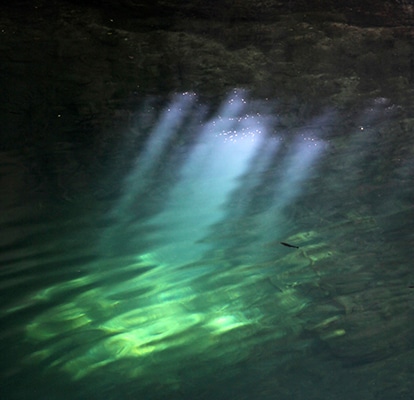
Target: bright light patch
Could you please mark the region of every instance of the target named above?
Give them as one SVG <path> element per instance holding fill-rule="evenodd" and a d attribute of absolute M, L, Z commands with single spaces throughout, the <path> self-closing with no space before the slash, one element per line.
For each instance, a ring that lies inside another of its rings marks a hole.
<path fill-rule="evenodd" d="M 219 117 L 212 119 L 205 124 L 200 133 L 199 139 L 195 144 L 180 171 L 179 180 L 169 194 L 169 207 L 152 219 L 150 223 L 160 228 L 160 236 L 165 245 L 157 251 L 157 262 L 163 263 L 171 261 L 175 264 L 183 264 L 197 260 L 208 250 L 209 246 L 196 244 L 208 234 L 211 226 L 224 218 L 226 213 L 224 204 L 238 184 L 238 178 L 247 172 L 251 165 L 252 158 L 260 147 L 265 137 L 265 126 L 257 128 L 258 123 L 256 118 L 246 115 L 240 116 L 246 106 L 243 100 L 236 98 L 228 101 L 219 113 Z"/>
<path fill-rule="evenodd" d="M 268 112 L 259 111 L 250 105 L 245 93 L 236 91 L 223 104 L 214 117 L 194 122 L 202 113 L 195 96 L 187 93 L 175 97 L 161 115 L 124 181 L 123 192 L 110 215 L 114 222 L 102 232 L 101 248 L 103 254 L 116 254 L 111 257 L 104 257 L 89 265 L 90 273 L 85 277 L 39 291 L 33 298 L 33 302 L 48 302 L 67 295 L 71 300 L 39 315 L 26 327 L 27 335 L 31 340 L 51 346 L 50 352 L 39 349 L 32 354 L 31 361 L 40 360 L 78 380 L 102 371 L 109 371 L 124 379 L 143 378 L 142 381 L 161 380 L 163 376 L 174 376 L 176 369 L 186 365 L 186 359 L 202 359 L 227 365 L 249 355 L 249 345 L 265 340 L 285 338 L 289 332 L 300 332 L 299 323 L 293 317 L 308 304 L 295 289 L 283 290 L 284 286 L 272 281 L 262 269 L 262 254 L 267 251 L 263 245 L 279 234 L 284 209 L 300 195 L 304 182 L 309 178 L 325 147 L 324 143 L 308 132 L 298 134 L 287 149 L 284 140 L 274 132 Z M 294 261 L 302 268 L 323 254 L 311 252 Z M 151 194 L 158 191 L 162 199 L 153 207 Z M 270 269 L 275 273 L 275 253 L 272 248 Z M 192 120 L 190 133 L 184 125 L 187 120 Z M 115 251 L 126 243 L 129 251 Z M 283 259 L 287 263 L 292 261 L 292 257 Z M 265 196 L 257 196 L 263 189 Z"/>
<path fill-rule="evenodd" d="M 240 314 L 238 317 L 234 315 L 224 315 L 215 318 L 208 322 L 206 326 L 212 330 L 213 334 L 221 334 L 237 328 L 239 328 L 249 324 L 250 322 L 244 318 Z"/>

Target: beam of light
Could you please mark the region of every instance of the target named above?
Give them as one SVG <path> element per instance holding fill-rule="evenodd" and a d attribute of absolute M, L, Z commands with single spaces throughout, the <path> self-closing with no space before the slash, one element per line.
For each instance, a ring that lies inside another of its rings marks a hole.
<path fill-rule="evenodd" d="M 288 154 L 281 167 L 283 174 L 283 178 L 275 186 L 275 195 L 273 203 L 273 208 L 282 211 L 284 207 L 296 198 L 300 193 L 304 181 L 311 175 L 313 166 L 321 155 L 325 148 L 324 142 L 305 133 L 296 137 Z"/>
<path fill-rule="evenodd" d="M 229 196 L 237 187 L 239 178 L 248 171 L 251 165 L 252 158 L 260 147 L 266 135 L 265 127 L 258 128 L 256 119 L 248 115 L 243 114 L 245 106 L 242 99 L 236 97 L 227 100 L 217 116 L 206 123 L 199 134 L 199 138 L 189 153 L 188 158 L 182 166 L 179 175 L 179 179 L 169 195 L 168 207 L 151 220 L 150 224 L 157 226 L 163 247 L 157 250 L 157 260 L 162 263 L 167 262 L 181 265 L 200 259 L 209 246 L 198 242 L 208 234 L 210 227 L 225 217 L 227 211 L 224 206 Z"/>
<path fill-rule="evenodd" d="M 135 203 L 137 196 L 146 190 L 146 185 L 153 179 L 152 174 L 163 158 L 167 149 L 180 127 L 184 119 L 187 115 L 194 101 L 194 96 L 186 92 L 184 95 L 175 95 L 171 102 L 162 113 L 158 122 L 150 133 L 148 139 L 136 160 L 131 172 L 126 178 L 124 184 L 124 193 L 117 205 L 112 211 L 112 217 L 116 220 L 118 225 L 123 221 L 128 222 L 129 218 L 129 214 Z"/>
<path fill-rule="evenodd" d="M 27 326 L 27 336 L 33 340 L 56 342 L 56 352 L 39 350 L 28 361 L 50 361 L 52 367 L 69 373 L 73 379 L 82 379 L 101 370 L 115 371 L 126 379 L 141 377 L 156 379 L 151 371 L 165 369 L 167 375 L 187 358 L 202 357 L 206 360 L 224 364 L 247 357 L 253 344 L 261 340 L 279 339 L 300 331 L 299 322 L 293 318 L 307 305 L 307 300 L 293 289 L 275 292 L 273 284 L 260 285 L 261 280 L 268 282 L 263 274 L 252 272 L 262 260 L 257 248 L 284 231 L 279 221 L 286 206 L 294 201 L 323 152 L 324 143 L 305 131 L 298 135 L 289 151 L 282 152 L 283 139 L 272 131 L 271 118 L 265 113 L 251 112 L 244 92 L 235 92 L 223 104 L 215 116 L 194 125 L 183 146 L 178 139 L 189 114 L 202 115 L 194 96 L 186 94 L 174 98 L 149 136 L 124 183 L 123 192 L 110 214 L 113 222 L 102 234 L 102 258 L 90 267 L 91 272 L 82 283 L 82 292 L 72 297 L 70 302 L 52 307 Z M 162 188 L 162 199 L 148 215 L 142 210 L 152 205 L 146 197 L 159 183 Z M 122 245 L 126 241 L 131 242 L 128 250 L 136 248 L 134 252 L 106 258 L 106 247 Z M 248 233 L 241 227 L 248 215 L 257 229 L 251 244 L 240 243 Z M 72 290 L 79 283 L 75 281 L 68 285 L 54 288 L 40 295 L 38 299 Z M 267 316 L 268 304 L 252 306 L 260 298 L 271 298 L 270 308 L 278 311 Z M 250 259 L 249 265 L 233 261 L 233 250 Z M 233 241 L 221 239 L 221 227 L 231 226 L 227 233 Z M 264 188 L 271 194 L 262 200 L 256 193 Z M 61 351 L 75 342 L 80 346 L 73 352 Z M 83 342 L 81 333 L 91 331 L 92 338 Z M 142 219 L 136 219 L 136 213 L 142 213 Z M 302 268 L 308 265 L 299 259 Z"/>

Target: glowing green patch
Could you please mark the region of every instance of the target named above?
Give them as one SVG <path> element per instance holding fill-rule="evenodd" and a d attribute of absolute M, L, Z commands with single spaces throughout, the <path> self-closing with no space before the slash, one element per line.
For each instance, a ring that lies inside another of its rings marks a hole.
<path fill-rule="evenodd" d="M 249 321 L 239 316 L 231 315 L 223 315 L 213 319 L 206 324 L 206 327 L 210 328 L 214 334 L 219 334 L 250 324 Z"/>

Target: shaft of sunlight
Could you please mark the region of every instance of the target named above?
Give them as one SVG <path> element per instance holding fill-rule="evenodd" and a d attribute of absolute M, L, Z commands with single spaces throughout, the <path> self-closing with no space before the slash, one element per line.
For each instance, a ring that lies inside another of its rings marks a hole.
<path fill-rule="evenodd" d="M 225 218 L 226 210 L 224 206 L 229 196 L 239 183 L 238 179 L 249 170 L 252 158 L 260 147 L 266 133 L 264 125 L 258 130 L 256 119 L 244 113 L 245 106 L 243 100 L 237 97 L 228 99 L 217 116 L 211 119 L 201 129 L 198 135 L 198 139 L 190 151 L 187 159 L 181 168 L 178 181 L 174 186 L 169 195 L 168 206 L 165 210 L 152 219 L 151 223 L 156 225 L 162 238 L 163 245 L 157 252 L 157 260 L 162 263 L 169 262 L 180 265 L 197 260 L 208 250 L 210 245 L 198 243 L 203 237 L 207 235 L 211 226 Z"/>

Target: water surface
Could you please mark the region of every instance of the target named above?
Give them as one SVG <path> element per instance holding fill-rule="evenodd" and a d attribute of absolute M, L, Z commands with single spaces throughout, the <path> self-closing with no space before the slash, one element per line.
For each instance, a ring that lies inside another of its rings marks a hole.
<path fill-rule="evenodd" d="M 214 114 L 191 93 L 172 95 L 167 106 L 156 111 L 149 101 L 137 115 L 136 125 L 122 133 L 111 157 L 101 159 L 101 168 L 93 168 L 76 144 L 57 142 L 45 148 L 30 148 L 0 154 L 1 193 L 1 318 L 3 391 L 8 399 L 196 398 L 203 399 L 246 398 L 345 399 L 408 398 L 413 348 L 413 193 L 414 143 L 411 135 L 398 124 L 397 106 L 382 98 L 372 99 L 355 122 L 331 111 L 318 115 L 299 128 L 281 125 L 276 101 L 256 101 L 241 91 L 233 91 Z M 151 114 L 157 115 L 144 136 L 139 123 Z M 401 377 L 400 388 L 390 383 Z M 344 133 L 343 125 L 352 127 Z"/>

